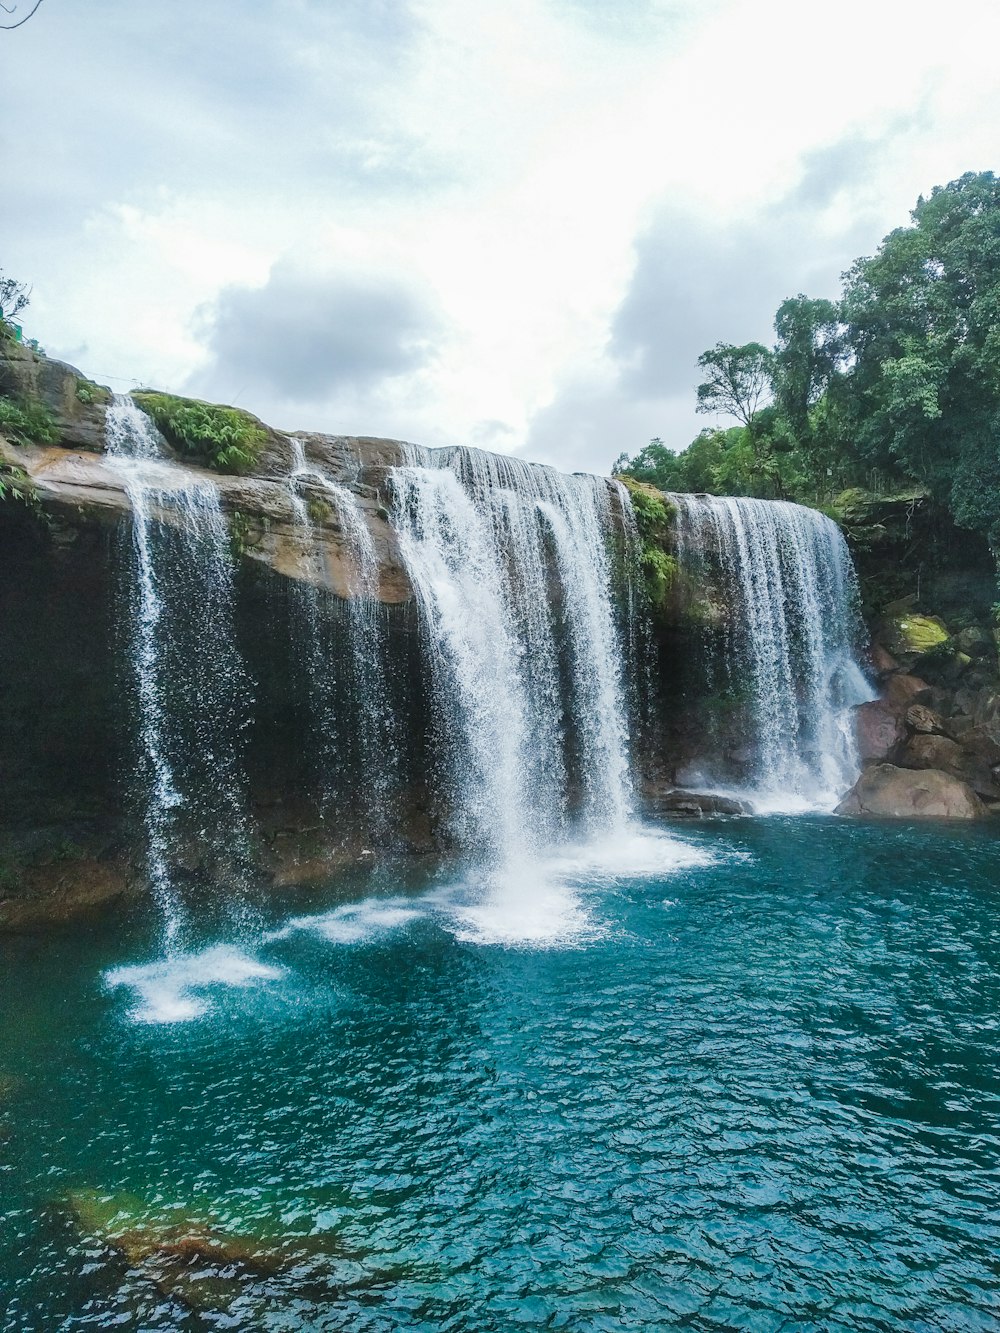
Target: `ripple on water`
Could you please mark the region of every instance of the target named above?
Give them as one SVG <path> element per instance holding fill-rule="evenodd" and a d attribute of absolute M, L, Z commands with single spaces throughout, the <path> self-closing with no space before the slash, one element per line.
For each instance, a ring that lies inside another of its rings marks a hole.
<path fill-rule="evenodd" d="M 94 955 L 61 967 L 56 1005 L 50 970 L 11 955 L 19 1013 L 7 1050 L 17 1151 L 7 1157 L 0 1265 L 15 1304 L 14 1328 L 188 1328 L 191 1315 L 53 1214 L 50 1201 L 88 1190 L 139 1198 L 147 1209 L 209 1220 L 213 1228 L 301 1258 L 240 1285 L 225 1314 L 200 1312 L 198 1327 L 506 1330 L 514 1327 L 662 1329 L 984 1330 L 1000 1327 L 1000 917 L 994 844 L 981 835 L 911 830 L 907 836 L 822 821 L 729 824 L 684 840 L 712 858 L 637 877 L 561 872 L 594 921 L 614 925 L 568 948 L 491 948 L 454 935 L 450 904 L 427 894 L 368 900 L 289 922 L 254 952 L 208 950 L 178 963 L 174 975 L 126 966 L 107 975 L 147 1007 L 181 1005 L 232 992 L 239 1006 L 203 1010 L 198 1024 L 109 1024 L 107 1000 L 93 1002 Z"/>

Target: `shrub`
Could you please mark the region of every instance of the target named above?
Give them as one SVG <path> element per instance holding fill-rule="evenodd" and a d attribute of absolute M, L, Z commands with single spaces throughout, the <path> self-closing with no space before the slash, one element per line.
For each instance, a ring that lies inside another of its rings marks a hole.
<path fill-rule="evenodd" d="M 656 487 L 622 474 L 618 479 L 629 493 L 640 541 L 639 563 L 647 596 L 653 607 L 660 607 L 672 588 L 677 571 L 677 561 L 667 550 L 675 508 Z"/>
<path fill-rule="evenodd" d="M 181 453 L 220 471 L 240 473 L 250 470 L 257 462 L 268 438 L 266 430 L 257 419 L 242 410 L 151 391 L 138 391 L 133 394 L 134 400 L 153 420 L 167 441 Z"/>
<path fill-rule="evenodd" d="M 78 377 L 76 387 L 76 396 L 79 402 L 85 405 L 96 403 L 107 403 L 111 397 L 110 391 L 104 387 L 84 378 Z"/>
<path fill-rule="evenodd" d="M 54 443 L 60 438 L 52 415 L 40 402 L 27 400 L 20 401 L 0 395 L 0 431 L 18 444 L 39 443 Z"/>
<path fill-rule="evenodd" d="M 0 462 L 0 503 L 11 501 L 16 501 L 29 505 L 38 505 L 37 497 L 28 483 L 27 475 L 24 470 L 12 464 Z"/>

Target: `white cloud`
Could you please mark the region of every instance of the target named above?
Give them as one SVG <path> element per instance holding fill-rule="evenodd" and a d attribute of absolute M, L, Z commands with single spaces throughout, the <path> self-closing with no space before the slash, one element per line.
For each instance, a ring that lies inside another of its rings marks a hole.
<path fill-rule="evenodd" d="M 265 0 L 251 11 L 231 0 L 208 7 L 191 0 L 158 9 L 93 0 L 85 7 L 47 5 L 23 30 L 0 38 L 14 59 L 5 83 L 9 113 L 0 129 L 10 229 L 2 264 L 36 286 L 30 329 L 54 351 L 84 352 L 88 372 L 181 387 L 194 376 L 220 393 L 234 391 L 200 311 L 233 312 L 234 290 L 259 288 L 288 267 L 415 293 L 434 313 L 435 351 L 402 370 L 390 357 L 380 375 L 312 381 L 296 390 L 294 426 L 397 434 L 431 443 L 485 439 L 578 466 L 606 467 L 617 452 L 659 432 L 681 442 L 695 432 L 693 355 L 718 338 L 767 335 L 776 301 L 800 289 L 833 294 L 837 273 L 905 216 L 920 190 L 991 163 L 1000 99 L 992 69 L 1000 18 L 984 0 L 955 0 L 945 28 L 929 8 L 847 0 L 833 12 L 791 0 L 654 1 L 520 0 L 471 7 L 462 0 L 322 4 L 317 0 Z M 352 331 L 319 281 L 313 311 L 300 304 L 297 317 L 330 340 Z M 291 410 L 264 373 L 254 374 L 240 401 L 264 413 Z M 948 48 L 947 33 L 962 33 L 961 50 Z"/>

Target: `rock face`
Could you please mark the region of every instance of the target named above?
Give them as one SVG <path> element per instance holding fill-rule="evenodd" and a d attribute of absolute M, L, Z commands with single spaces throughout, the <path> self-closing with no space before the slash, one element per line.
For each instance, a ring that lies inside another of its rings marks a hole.
<path fill-rule="evenodd" d="M 122 476 L 104 456 L 107 391 L 91 385 L 85 392 L 104 395 L 98 401 L 80 402 L 80 386 L 89 384 L 73 367 L 43 358 L 22 348 L 2 343 L 0 347 L 0 393 L 42 403 L 50 413 L 59 435 L 59 445 L 16 445 L 0 436 L 0 462 L 22 469 L 39 504 L 56 522 L 113 524 L 132 512 Z M 293 466 L 292 441 L 260 423 L 268 442 L 252 475 L 234 475 L 183 464 L 188 476 L 211 479 L 218 489 L 223 511 L 239 518 L 242 554 L 290 579 L 318 582 L 345 599 L 351 595 L 353 564 L 333 493 L 308 477 L 297 485 L 309 508 L 310 530 L 305 535 L 293 502 L 289 479 Z M 387 519 L 387 477 L 391 468 L 403 462 L 411 446 L 394 440 L 298 433 L 307 462 L 354 498 L 371 533 L 379 563 L 379 598 L 389 606 L 407 602 L 413 593 L 400 557 L 396 535 Z M 323 559 L 307 558 L 306 542 L 321 546 Z M 161 516 L 172 522 L 171 510 Z"/>
<path fill-rule="evenodd" d="M 867 815 L 907 819 L 933 818 L 970 820 L 980 818 L 984 812 L 983 804 L 969 785 L 949 773 L 932 769 L 920 771 L 900 768 L 890 764 L 880 764 L 866 770 L 852 790 L 837 808 L 837 813 L 849 815 Z"/>
<path fill-rule="evenodd" d="M 906 731 L 898 708 L 893 708 L 886 700 L 875 700 L 858 707 L 855 711 L 856 730 L 859 756 L 863 762 L 872 761 L 881 761 L 889 759 L 906 736 Z"/>
<path fill-rule="evenodd" d="M 711 793 L 700 792 L 677 788 L 653 794 L 648 801 L 651 812 L 671 817 L 688 818 L 699 818 L 713 816 L 738 816 L 752 814 L 750 804 L 737 798 Z"/>
<path fill-rule="evenodd" d="M 909 624 L 926 619 L 938 641 L 934 652 L 923 657 L 920 668 L 930 679 L 914 675 L 899 661 L 914 662 L 914 653 L 889 654 L 876 642 L 871 659 L 881 664 L 882 698 L 856 709 L 855 723 L 859 757 L 868 770 L 840 807 L 842 813 L 891 813 L 896 806 L 910 817 L 944 817 L 943 804 L 961 811 L 970 791 L 979 803 L 978 813 L 1000 813 L 1000 690 L 994 638 L 980 625 L 969 626 L 953 636 L 937 617 L 918 617 L 907 611 L 896 618 Z M 893 775 L 908 770 L 920 773 L 922 785 L 908 792 L 904 778 L 871 778 L 872 764 L 891 769 Z M 939 783 L 947 777 L 963 791 L 961 800 L 950 787 L 946 795 Z"/>

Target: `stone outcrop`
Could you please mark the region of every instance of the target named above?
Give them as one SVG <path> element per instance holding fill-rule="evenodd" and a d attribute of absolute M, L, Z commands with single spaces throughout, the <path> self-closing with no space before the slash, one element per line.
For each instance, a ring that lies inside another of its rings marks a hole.
<path fill-rule="evenodd" d="M 80 386 L 90 385 L 74 368 L 9 344 L 0 346 L 0 394 L 41 403 L 50 414 L 60 439 L 57 445 L 18 444 L 0 435 L 0 462 L 21 469 L 37 502 L 56 524 L 113 523 L 132 513 L 123 476 L 105 456 L 105 413 L 110 394 L 99 386 L 89 386 L 87 396 L 101 395 L 88 403 L 79 399 Z M 251 475 L 223 473 L 176 460 L 184 470 L 178 477 L 207 478 L 218 488 L 222 509 L 237 520 L 241 553 L 290 579 L 320 582 L 343 598 L 351 596 L 353 566 L 337 507 L 328 490 L 306 477 L 297 485 L 309 509 L 310 529 L 307 537 L 297 517 L 288 480 L 293 465 L 290 439 L 259 423 L 268 440 Z M 386 479 L 391 468 L 403 462 L 410 447 L 402 442 L 371 437 L 330 436 L 305 432 L 294 436 L 302 442 L 307 462 L 354 496 L 371 531 L 379 563 L 379 597 L 390 606 L 405 602 L 413 595 L 387 514 Z M 317 542 L 324 559 L 307 558 Z M 173 511 L 164 508 L 162 518 L 174 522 Z"/>
<path fill-rule="evenodd" d="M 857 708 L 855 721 L 859 756 L 867 770 L 841 806 L 841 813 L 897 813 L 910 817 L 970 817 L 968 794 L 976 797 L 975 814 L 1000 812 L 1000 680 L 995 639 L 983 625 L 970 625 L 953 635 L 939 617 L 919 616 L 906 610 L 896 612 L 897 621 L 929 623 L 935 643 L 933 651 L 903 651 L 897 638 L 892 654 L 876 641 L 870 657 L 881 682 L 881 698 Z M 911 781 L 899 775 L 907 771 L 921 776 Z M 911 674 L 916 666 L 927 676 Z"/>
<path fill-rule="evenodd" d="M 881 699 L 862 704 L 856 709 L 855 722 L 859 756 L 863 762 L 887 760 L 894 754 L 907 735 L 905 726 L 899 710 L 885 700 Z"/>
<path fill-rule="evenodd" d="M 838 814 L 876 816 L 909 819 L 977 819 L 985 813 L 983 803 L 969 785 L 951 774 L 935 769 L 915 770 L 902 768 L 889 764 L 879 764 L 865 770 L 855 786 L 836 809 Z"/>
<path fill-rule="evenodd" d="M 708 792 L 701 792 L 677 788 L 652 793 L 646 801 L 650 814 L 676 818 L 698 818 L 716 816 L 740 816 L 752 814 L 752 808 L 749 803 L 734 797 Z"/>

